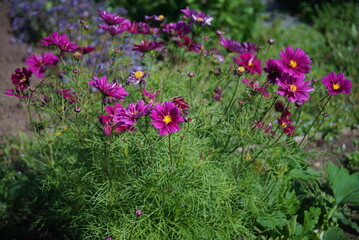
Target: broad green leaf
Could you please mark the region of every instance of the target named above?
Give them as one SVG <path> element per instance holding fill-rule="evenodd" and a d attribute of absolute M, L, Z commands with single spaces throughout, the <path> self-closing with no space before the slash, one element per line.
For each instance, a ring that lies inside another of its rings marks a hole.
<path fill-rule="evenodd" d="M 281 228 L 285 226 L 286 225 L 288 221 L 286 218 L 285 214 L 284 214 L 280 212 L 275 212 L 270 215 L 262 216 L 257 218 L 257 222 L 263 227 L 267 229 L 272 230 L 277 228 Z"/>
<path fill-rule="evenodd" d="M 342 204 L 346 203 L 359 204 L 359 172 L 350 175 L 347 169 L 341 167 L 335 166 L 333 163 L 329 162 L 327 164 L 327 171 L 329 180 L 332 186 L 335 199 L 337 204 Z"/>
<path fill-rule="evenodd" d="M 333 228 L 330 228 L 326 231 L 324 233 L 323 240 L 346 240 L 348 239 L 344 234 L 343 230 L 339 228 L 331 227 Z"/>

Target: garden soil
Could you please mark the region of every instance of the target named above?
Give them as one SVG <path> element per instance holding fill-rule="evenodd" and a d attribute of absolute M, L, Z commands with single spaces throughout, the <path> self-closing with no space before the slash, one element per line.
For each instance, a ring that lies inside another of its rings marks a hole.
<path fill-rule="evenodd" d="M 1 42 L 0 47 L 0 137 L 0 142 L 7 136 L 12 135 L 16 135 L 22 132 L 29 132 L 27 120 L 27 115 L 24 106 L 22 106 L 17 98 L 3 94 L 6 89 L 12 89 L 11 76 L 15 71 L 16 68 L 20 68 L 24 66 L 23 63 L 25 59 L 27 46 L 23 45 L 15 45 L 11 44 L 12 32 L 8 15 L 9 4 L 0 1 L 0 38 Z"/>

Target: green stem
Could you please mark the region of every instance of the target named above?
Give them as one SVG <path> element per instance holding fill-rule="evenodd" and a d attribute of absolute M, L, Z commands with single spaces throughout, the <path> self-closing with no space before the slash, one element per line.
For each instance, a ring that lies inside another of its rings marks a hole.
<path fill-rule="evenodd" d="M 310 130 L 314 125 L 318 119 L 320 115 L 321 115 L 324 110 L 326 106 L 330 100 L 332 96 L 333 95 L 327 95 L 329 96 L 328 99 L 324 105 L 320 110 L 320 111 L 313 122 L 307 130 L 301 141 L 298 146 L 299 147 L 301 146 L 304 141 Z"/>

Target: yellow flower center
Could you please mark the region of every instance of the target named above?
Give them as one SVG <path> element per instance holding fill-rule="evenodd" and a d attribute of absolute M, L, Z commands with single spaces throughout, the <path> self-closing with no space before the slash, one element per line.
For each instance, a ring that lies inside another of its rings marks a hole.
<path fill-rule="evenodd" d="M 249 61 L 248 64 L 249 67 L 253 66 L 253 62 L 251 61 Z"/>
<path fill-rule="evenodd" d="M 164 15 L 159 15 L 158 18 L 163 19 L 164 17 Z"/>
<path fill-rule="evenodd" d="M 287 128 L 287 124 L 284 122 L 280 125 L 284 128 Z"/>
<path fill-rule="evenodd" d="M 130 114 L 134 115 L 137 114 L 137 111 L 135 111 Z"/>
<path fill-rule="evenodd" d="M 172 120 L 171 116 L 169 115 L 165 115 L 163 119 L 163 123 L 164 122 L 167 124 L 171 122 Z"/>
<path fill-rule="evenodd" d="M 202 21 L 200 22 L 204 21 L 204 19 L 200 17 L 199 18 L 198 16 L 197 21 Z"/>
<path fill-rule="evenodd" d="M 62 133 L 60 132 L 56 132 L 55 135 L 58 136 L 62 135 Z"/>
<path fill-rule="evenodd" d="M 241 66 L 237 68 L 237 71 L 241 73 L 245 72 L 245 68 Z"/>
<path fill-rule="evenodd" d="M 290 90 L 295 91 L 297 90 L 297 86 L 292 84 L 291 86 L 290 84 Z"/>
<path fill-rule="evenodd" d="M 201 51 L 204 51 L 205 49 L 205 47 L 203 46 L 201 46 Z"/>
<path fill-rule="evenodd" d="M 293 60 L 291 60 L 289 64 L 289 66 L 293 68 L 297 67 L 297 62 L 296 62 Z"/>
<path fill-rule="evenodd" d="M 26 77 L 24 77 L 26 76 L 22 77 L 20 81 L 23 82 L 27 81 L 26 80 Z"/>
<path fill-rule="evenodd" d="M 138 79 L 143 77 L 144 73 L 140 71 L 136 71 L 138 72 L 135 72 L 134 76 Z"/>
<path fill-rule="evenodd" d="M 333 89 L 336 90 L 340 88 L 340 86 L 337 82 L 336 84 L 333 84 Z"/>

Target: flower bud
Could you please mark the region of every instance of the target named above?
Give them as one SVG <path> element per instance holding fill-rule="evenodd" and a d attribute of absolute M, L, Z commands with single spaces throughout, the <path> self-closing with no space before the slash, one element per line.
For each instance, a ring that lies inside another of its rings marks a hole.
<path fill-rule="evenodd" d="M 196 75 L 192 72 L 189 72 L 188 75 L 188 77 L 194 77 Z"/>
<path fill-rule="evenodd" d="M 267 43 L 271 45 L 274 44 L 275 40 L 274 42 L 274 39 L 271 39 L 271 38 L 267 40 Z"/>
<path fill-rule="evenodd" d="M 138 209 L 135 211 L 135 215 L 137 216 L 141 216 L 143 214 L 142 210 Z"/>
<path fill-rule="evenodd" d="M 79 107 L 75 107 L 73 110 L 78 113 L 81 112 L 81 108 Z"/>

